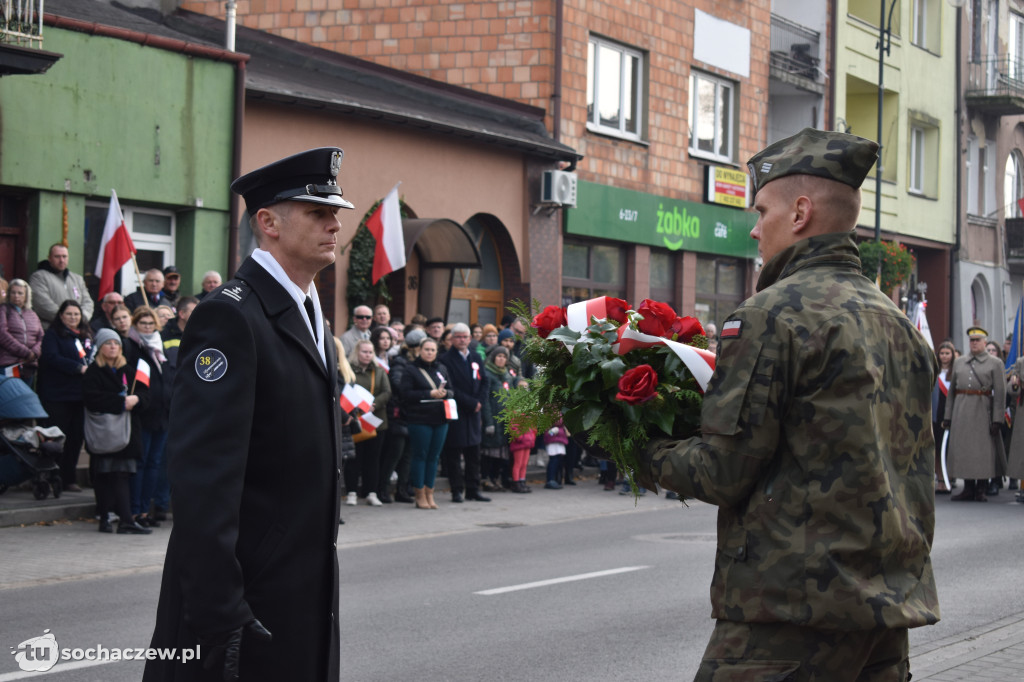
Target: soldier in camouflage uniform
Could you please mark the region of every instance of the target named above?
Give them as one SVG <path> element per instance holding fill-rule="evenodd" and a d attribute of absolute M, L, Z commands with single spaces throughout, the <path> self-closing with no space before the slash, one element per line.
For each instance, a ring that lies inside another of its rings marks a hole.
<path fill-rule="evenodd" d="M 711 590 L 712 614 L 717 621 L 696 681 L 783 680 L 909 680 L 908 628 L 938 622 L 939 608 L 930 557 L 934 525 L 934 464 L 930 398 L 936 374 L 935 356 L 905 315 L 862 273 L 853 231 L 860 210 L 860 185 L 877 157 L 877 144 L 851 135 L 807 129 L 756 154 L 749 163 L 759 219 L 751 233 L 765 262 L 754 294 L 722 324 L 716 369 L 703 401 L 702 436 L 685 440 L 652 440 L 640 458 L 640 484 L 655 485 L 719 506 L 717 556 Z"/>

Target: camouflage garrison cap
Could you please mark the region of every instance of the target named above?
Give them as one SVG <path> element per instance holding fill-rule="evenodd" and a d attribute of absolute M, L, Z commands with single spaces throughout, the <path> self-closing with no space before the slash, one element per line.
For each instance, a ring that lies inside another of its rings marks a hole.
<path fill-rule="evenodd" d="M 844 183 L 856 189 L 860 186 L 877 159 L 878 143 L 849 134 L 806 128 L 794 136 L 775 142 L 749 159 L 748 166 L 754 195 L 768 182 L 788 175 L 801 174 L 816 176 Z"/>

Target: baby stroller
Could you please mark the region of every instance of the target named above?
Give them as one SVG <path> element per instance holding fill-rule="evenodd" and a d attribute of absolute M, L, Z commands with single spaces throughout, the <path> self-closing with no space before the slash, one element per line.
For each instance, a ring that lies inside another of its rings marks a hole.
<path fill-rule="evenodd" d="M 45 499 L 51 492 L 55 498 L 61 497 L 62 485 L 59 467 L 56 462 L 63 449 L 64 433 L 57 427 L 42 428 L 34 425 L 31 420 L 48 418 L 35 393 L 19 378 L 0 377 L 0 495 L 9 487 L 19 485 L 27 481 L 32 483 L 34 497 L 38 500 Z"/>

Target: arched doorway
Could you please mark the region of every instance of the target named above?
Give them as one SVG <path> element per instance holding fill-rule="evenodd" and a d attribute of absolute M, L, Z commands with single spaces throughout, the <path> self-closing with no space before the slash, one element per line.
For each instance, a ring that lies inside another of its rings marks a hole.
<path fill-rule="evenodd" d="M 454 271 L 450 303 L 446 318 L 449 323 L 457 322 L 499 325 L 505 304 L 504 283 L 507 275 L 505 261 L 502 255 L 507 249 L 514 256 L 514 248 L 498 242 L 506 233 L 502 225 L 492 216 L 478 214 L 463 223 L 480 252 L 481 266 L 475 269 L 458 268 Z"/>

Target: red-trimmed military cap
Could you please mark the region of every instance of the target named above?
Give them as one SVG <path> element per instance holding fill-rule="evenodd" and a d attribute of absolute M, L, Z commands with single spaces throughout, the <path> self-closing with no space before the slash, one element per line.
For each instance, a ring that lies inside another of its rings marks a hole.
<path fill-rule="evenodd" d="M 336 182 L 344 152 L 338 147 L 323 147 L 305 151 L 285 158 L 262 167 L 240 177 L 231 184 L 231 189 L 244 198 L 249 216 L 254 215 L 260 209 L 285 201 L 298 201 L 316 203 L 350 209 L 354 208 L 353 204 L 342 198 L 343 192 Z"/>

